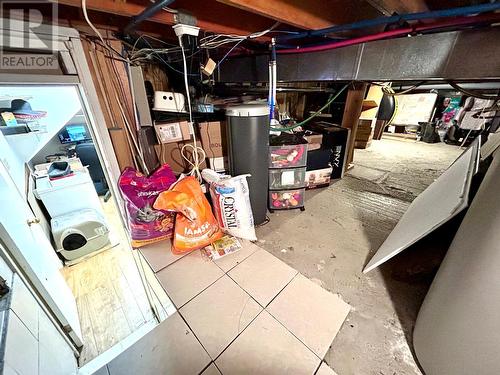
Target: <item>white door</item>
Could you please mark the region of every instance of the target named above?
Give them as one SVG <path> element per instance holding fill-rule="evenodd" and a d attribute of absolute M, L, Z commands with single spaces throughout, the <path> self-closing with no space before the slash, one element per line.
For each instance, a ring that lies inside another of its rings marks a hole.
<path fill-rule="evenodd" d="M 54 252 L 53 247 L 36 220 L 25 199 L 21 196 L 3 162 L 0 159 L 0 236 L 11 253 L 13 258 L 24 271 L 26 275 L 47 305 L 53 312 L 64 330 L 78 347 L 83 345 L 80 324 L 75 299 L 59 270 L 58 264 L 54 260 Z"/>

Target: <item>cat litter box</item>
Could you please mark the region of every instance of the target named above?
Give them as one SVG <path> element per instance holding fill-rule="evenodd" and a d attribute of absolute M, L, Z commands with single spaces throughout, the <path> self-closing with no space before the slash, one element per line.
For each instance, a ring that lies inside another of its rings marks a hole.
<path fill-rule="evenodd" d="M 63 215 L 57 217 L 51 220 L 52 231 L 57 251 L 68 261 L 76 260 L 101 249 L 110 243 L 109 234 L 109 229 L 103 216 L 93 209 L 84 209 Z"/>

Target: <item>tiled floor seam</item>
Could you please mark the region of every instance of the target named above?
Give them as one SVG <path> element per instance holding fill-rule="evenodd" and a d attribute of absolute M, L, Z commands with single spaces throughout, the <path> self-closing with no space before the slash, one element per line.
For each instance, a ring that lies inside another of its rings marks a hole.
<path fill-rule="evenodd" d="M 213 364 L 221 374 L 222 374 L 220 370 L 217 366 L 213 360 L 204 368 L 203 369 L 202 371 L 197 374 L 200 375 L 201 375 Z"/>
<path fill-rule="evenodd" d="M 208 355 L 212 360 L 201 372 L 200 374 L 208 368 L 213 361 L 218 370 L 222 373 L 216 364 L 216 362 L 220 357 L 236 340 L 254 321 L 265 310 L 276 321 L 283 327 L 316 357 L 320 360 L 318 366 L 314 372 L 314 374 L 318 371 L 324 359 L 319 357 L 316 353 L 282 323 L 267 309 L 270 305 L 285 288 L 299 275 L 302 275 L 295 268 L 288 265 L 291 268 L 297 273 L 287 282 L 283 288 L 281 288 L 266 306 L 259 305 L 264 308 L 245 326 L 245 328 L 235 336 L 215 358 L 211 357 L 208 351 L 198 337 L 196 333 L 187 322 L 180 310 L 181 308 L 189 303 L 219 280 L 225 275 L 231 279 L 241 289 L 251 298 L 255 300 L 250 294 L 229 275 L 229 272 L 243 262 L 253 254 L 254 252 L 226 271 L 219 266 L 216 262 L 214 262 L 223 273 L 223 274 L 179 307 L 176 304 L 169 295 L 169 297 L 184 322 L 194 335 L 197 340 Z M 167 268 L 184 257 L 181 257 L 162 269 L 154 273 L 158 281 L 157 273 Z M 279 260 L 280 259 L 268 252 L 272 256 Z M 261 248 L 262 250 L 267 251 L 267 250 Z M 165 292 L 168 294 L 164 287 Z M 330 292 L 323 288 L 325 291 Z"/>
<path fill-rule="evenodd" d="M 287 327 L 282 323 L 266 308 L 264 308 L 265 311 L 283 327 L 294 337 L 301 343 L 310 351 L 319 359 L 320 359 L 320 365 L 324 358 L 319 357 L 315 352 L 298 337 Z"/>
<path fill-rule="evenodd" d="M 224 273 L 214 281 L 204 288 L 199 292 L 187 301 L 180 306 L 177 306 L 177 305 L 171 297 L 168 292 L 163 286 L 162 284 L 158 279 L 155 272 L 155 276 L 160 283 L 160 284 L 169 298 L 176 309 L 178 311 L 184 306 L 186 305 L 194 299 L 203 292 L 210 287 L 216 282 L 221 279 L 224 275 Z M 165 267 L 166 268 L 169 266 Z"/>
<path fill-rule="evenodd" d="M 215 363 L 220 357 L 236 340 L 252 323 L 256 320 L 265 309 L 262 309 L 250 322 L 234 339 L 230 341 L 230 342 L 217 356 L 213 361 Z M 219 370 L 221 373 L 223 372 Z"/>
<path fill-rule="evenodd" d="M 295 269 L 296 268 L 290 267 L 292 268 L 297 272 L 292 278 L 273 298 L 263 309 L 267 312 L 282 326 L 300 342 L 318 358 L 320 359 L 320 365 L 324 358 L 320 358 L 314 351 L 299 338 L 292 332 L 271 313 L 268 309 L 268 308 L 271 304 L 286 287 L 299 275 L 306 277 L 309 281 L 310 279 L 303 275 Z M 228 273 L 227 276 L 231 278 L 237 285 L 248 294 L 234 279 L 232 279 Z M 329 293 L 332 293 L 326 290 L 326 289 L 322 288 L 323 289 Z M 259 312 L 259 314 L 257 316 L 261 314 Z M 246 326 L 248 327 L 250 324 Z M 229 347 L 229 345 L 225 348 Z M 333 344 L 333 339 L 332 342 Z"/>
<path fill-rule="evenodd" d="M 198 337 L 196 333 L 189 324 L 185 318 L 180 312 L 179 309 L 177 312 L 183 321 L 189 329 L 193 334 L 196 339 L 211 360 L 204 368 L 200 373 L 200 374 L 207 369 L 214 360 L 211 357 L 208 351 L 205 347 L 201 341 Z"/>
<path fill-rule="evenodd" d="M 319 363 L 317 368 L 316 369 L 313 374 L 316 375 L 319 370 L 321 366 L 324 361 L 322 358 Z"/>
<path fill-rule="evenodd" d="M 176 259 L 174 261 L 163 267 L 162 268 L 155 271 L 153 270 L 153 266 L 148 260 L 147 256 L 145 256 L 143 252 L 139 249 L 134 249 L 134 251 L 136 251 L 140 252 L 140 256 L 144 259 L 155 275 L 161 271 L 167 268 L 180 260 L 191 253 L 192 252 L 198 250 L 194 250 L 190 252 L 183 254 Z"/>
<path fill-rule="evenodd" d="M 201 291 L 187 302 L 181 306 L 181 308 L 176 308 L 179 315 L 184 322 L 190 330 L 194 335 L 197 340 L 203 348 L 214 363 L 215 364 L 216 359 L 219 358 L 222 353 L 238 338 L 240 334 L 244 332 L 257 317 L 264 311 L 264 308 L 245 326 L 243 330 L 241 330 L 233 340 L 231 340 L 229 344 L 218 354 L 216 358 L 212 358 L 210 354 L 201 341 L 198 337 L 195 331 L 189 324 L 187 320 L 183 315 L 181 311 L 182 306 L 185 306 L 210 287 L 223 277 L 223 275 L 211 284 Z M 245 293 L 251 298 L 253 299 L 245 290 L 238 285 L 243 291 Z M 208 367 L 210 365 L 210 364 L 206 366 Z"/>
<path fill-rule="evenodd" d="M 289 285 L 292 280 L 294 280 L 297 275 L 300 274 L 295 268 L 291 267 L 295 272 L 296 270 L 296 274 L 291 278 L 291 280 L 286 283 L 284 287 L 279 290 L 278 292 L 271 300 L 266 306 L 262 306 L 258 301 L 254 299 L 263 309 L 266 309 L 283 290 Z M 230 273 L 226 273 L 226 275 L 240 287 L 243 291 L 251 296 L 249 292 L 248 292 L 235 280 L 228 274 Z"/>
<path fill-rule="evenodd" d="M 324 357 L 322 358 L 317 355 L 314 350 L 313 350 L 305 343 L 298 337 L 276 317 L 268 310 L 268 308 L 271 304 L 284 289 L 299 275 L 301 275 L 309 280 L 311 280 L 304 275 L 303 275 L 299 272 L 297 272 L 297 274 L 290 281 L 269 303 L 264 309 L 267 312 L 281 325 L 296 338 L 309 350 L 317 357 L 320 359 L 320 366 L 322 361 L 324 361 Z M 338 334 L 345 323 L 345 320 L 344 320 L 337 333 Z M 329 293 L 333 295 L 336 295 L 329 291 L 321 287 L 324 290 Z M 335 335 L 332 341 L 329 346 L 330 347 L 333 343 L 335 339 L 336 335 Z M 325 357 L 327 352 L 328 354 L 328 349 L 325 355 Z"/>
<path fill-rule="evenodd" d="M 256 252 L 259 251 L 259 250 L 256 250 L 249 254 L 234 265 L 226 271 L 220 266 L 217 262 L 213 261 L 225 274 L 227 274 L 236 267 L 240 264 L 242 263 Z M 261 250 L 266 250 L 264 249 L 259 247 L 260 251 Z M 252 244 L 254 244 L 253 241 Z M 257 244 L 256 246 L 258 247 Z"/>
<path fill-rule="evenodd" d="M 186 320 L 182 315 L 179 311 L 179 313 L 182 318 L 186 323 L 190 329 L 195 335 L 195 336 L 198 340 L 202 346 L 207 352 L 209 356 L 215 364 L 215 362 L 234 342 L 254 321 L 265 309 L 263 307 L 262 310 L 244 327 L 224 348 L 215 358 L 212 358 L 206 349 L 196 335 L 194 331 L 189 325 Z M 218 370 L 222 373 L 220 369 Z M 251 295 L 250 298 L 252 298 Z"/>
<path fill-rule="evenodd" d="M 267 305 L 263 307 L 267 312 L 267 308 L 277 297 L 294 279 L 300 274 L 295 268 L 291 267 L 292 269 L 296 271 L 296 274 L 286 283 L 284 287 L 279 290 L 278 292 L 271 300 Z"/>

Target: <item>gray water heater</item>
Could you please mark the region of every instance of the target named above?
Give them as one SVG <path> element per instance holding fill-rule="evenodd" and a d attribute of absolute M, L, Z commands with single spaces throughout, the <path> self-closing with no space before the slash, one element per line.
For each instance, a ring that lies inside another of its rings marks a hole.
<path fill-rule="evenodd" d="M 269 114 L 269 107 L 265 104 L 241 104 L 243 105 L 231 106 L 226 109 L 229 162 L 230 174 L 234 176 L 245 174 L 252 175 L 248 179 L 249 191 L 255 226 L 266 221 L 268 190 L 269 125 L 270 127 Z"/>

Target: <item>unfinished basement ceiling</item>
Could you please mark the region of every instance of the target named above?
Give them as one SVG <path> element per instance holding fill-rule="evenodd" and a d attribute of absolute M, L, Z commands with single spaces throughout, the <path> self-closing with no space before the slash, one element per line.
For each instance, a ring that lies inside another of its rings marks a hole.
<path fill-rule="evenodd" d="M 190 14 L 196 17 L 199 27 L 206 32 L 239 34 L 246 35 L 259 30 L 265 30 L 277 21 L 281 23 L 278 29 L 294 29 L 313 30 L 387 15 L 420 12 L 484 3 L 488 1 L 439 0 L 353 0 L 348 2 L 339 0 L 311 0 L 307 1 L 289 0 L 206 0 L 202 2 L 185 0 L 177 0 L 172 3 L 169 8 Z M 103 24 L 108 24 L 109 15 L 113 14 L 112 23 L 121 24 L 120 17 L 129 18 L 135 16 L 152 3 L 147 0 L 120 1 L 110 0 L 87 0 L 86 4 L 91 14 L 93 19 L 102 19 Z M 150 29 L 147 23 L 170 25 L 175 24 L 174 13 L 164 11 L 154 15 L 142 25 L 141 29 Z M 81 8 L 81 0 L 58 0 L 59 5 Z M 342 37 L 359 35 L 360 31 L 341 32 Z M 369 29 L 373 31 L 383 30 L 383 26 Z M 107 16 L 101 18 L 97 12 Z M 169 30 L 167 34 L 173 35 Z M 161 33 L 166 31 L 156 31 Z"/>

